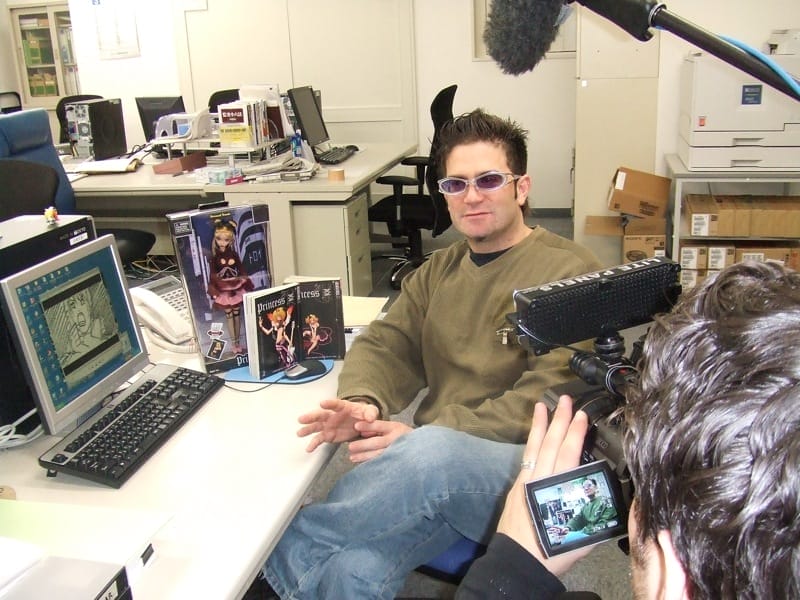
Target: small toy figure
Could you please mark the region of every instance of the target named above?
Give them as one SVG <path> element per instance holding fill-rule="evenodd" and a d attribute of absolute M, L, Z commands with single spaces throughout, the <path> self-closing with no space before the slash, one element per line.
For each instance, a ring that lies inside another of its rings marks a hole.
<path fill-rule="evenodd" d="M 276 308 L 273 312 L 263 315 L 259 320 L 259 327 L 265 335 L 272 336 L 277 354 L 282 366 L 288 368 L 296 363 L 295 351 L 293 343 L 294 327 L 291 319 L 294 306 L 289 306 L 287 310 L 282 307 Z M 269 321 L 270 326 L 266 327 L 265 320 Z"/>
<path fill-rule="evenodd" d="M 306 358 L 324 356 L 319 347 L 330 342 L 332 334 L 332 331 L 330 327 L 321 326 L 317 315 L 311 313 L 304 318 L 305 325 L 302 332 L 305 354 Z"/>
<path fill-rule="evenodd" d="M 210 273 L 208 288 L 208 293 L 213 302 L 213 308 L 224 311 L 231 341 L 233 345 L 233 353 L 241 354 L 247 351 L 240 345 L 241 323 L 241 313 L 243 302 L 243 293 L 254 289 L 254 285 L 247 274 L 235 247 L 236 241 L 236 225 L 233 221 L 220 219 L 214 222 L 214 235 L 211 248 Z"/>
<path fill-rule="evenodd" d="M 44 213 L 44 217 L 48 225 L 53 225 L 57 223 L 59 216 L 56 208 L 52 206 L 45 209 Z"/>

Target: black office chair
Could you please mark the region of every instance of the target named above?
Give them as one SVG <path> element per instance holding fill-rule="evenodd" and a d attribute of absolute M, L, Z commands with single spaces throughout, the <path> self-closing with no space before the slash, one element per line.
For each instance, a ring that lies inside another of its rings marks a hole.
<path fill-rule="evenodd" d="M 65 96 L 59 99 L 55 110 L 59 125 L 59 143 L 67 143 L 70 141 L 69 137 L 66 110 L 66 105 L 72 103 L 97 99 L 102 99 L 102 96 L 90 94 L 79 95 Z"/>
<path fill-rule="evenodd" d="M 403 255 L 381 255 L 374 258 L 386 258 L 398 262 L 391 270 L 390 284 L 393 289 L 400 289 L 403 277 L 414 270 L 427 259 L 422 243 L 422 229 L 430 230 L 433 238 L 449 229 L 451 221 L 446 202 L 437 185 L 437 170 L 432 158 L 437 146 L 438 131 L 444 123 L 453 118 L 452 107 L 457 85 L 452 85 L 438 92 L 431 105 L 430 112 L 434 130 L 430 155 L 408 157 L 400 163 L 416 167 L 416 177 L 389 175 L 376 178 L 376 183 L 392 185 L 393 193 L 377 202 L 368 209 L 368 221 L 386 223 L 390 236 L 372 236 L 372 241 L 389 241 L 395 247 L 404 248 Z M 416 188 L 414 192 L 403 192 L 408 187 Z M 424 193 L 427 185 L 428 194 Z"/>
<path fill-rule="evenodd" d="M 43 215 L 46 208 L 55 205 L 55 198 L 59 183 L 59 176 L 55 169 L 45 165 L 23 160 L 5 159 L 0 161 L 0 221 L 26 214 Z"/>
<path fill-rule="evenodd" d="M 218 112 L 218 105 L 233 102 L 239 100 L 239 89 L 227 89 L 225 90 L 219 90 L 212 93 L 208 101 L 209 112 L 213 114 Z"/>

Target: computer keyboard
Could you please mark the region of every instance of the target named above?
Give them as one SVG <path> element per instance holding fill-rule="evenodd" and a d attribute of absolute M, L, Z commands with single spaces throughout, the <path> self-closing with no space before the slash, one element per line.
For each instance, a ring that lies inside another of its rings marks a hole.
<path fill-rule="evenodd" d="M 121 487 L 225 382 L 220 378 L 197 371 L 165 364 L 158 364 L 134 382 L 107 405 L 39 458 L 39 464 L 50 471 L 66 473 L 116 488 Z"/>
<path fill-rule="evenodd" d="M 354 154 L 358 150 L 353 146 L 342 146 L 338 147 L 332 147 L 325 151 L 318 153 L 316 156 L 317 161 L 322 164 L 338 164 L 344 161 Z"/>

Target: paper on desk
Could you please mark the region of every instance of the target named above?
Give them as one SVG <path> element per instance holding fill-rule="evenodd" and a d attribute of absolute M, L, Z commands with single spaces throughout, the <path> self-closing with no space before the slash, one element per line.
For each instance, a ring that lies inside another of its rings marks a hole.
<path fill-rule="evenodd" d="M 77 163 L 65 162 L 64 167 L 67 173 L 121 173 L 131 171 L 135 171 L 141 163 L 140 159 L 136 157 L 126 157 L 122 158 L 112 159 L 97 161 L 90 160 Z"/>
<path fill-rule="evenodd" d="M 41 548 L 33 544 L 15 539 L 4 537 L 0 537 L 0 593 L 3 590 L 41 560 L 45 554 Z"/>
<path fill-rule="evenodd" d="M 366 326 L 372 321 L 379 317 L 389 297 L 371 297 L 349 296 L 342 296 L 344 325 L 349 328 Z"/>

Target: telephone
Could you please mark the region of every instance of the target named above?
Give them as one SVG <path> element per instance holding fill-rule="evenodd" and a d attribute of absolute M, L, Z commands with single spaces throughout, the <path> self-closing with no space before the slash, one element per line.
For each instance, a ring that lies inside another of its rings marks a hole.
<path fill-rule="evenodd" d="M 197 352 L 192 326 L 185 305 L 185 299 L 180 281 L 173 277 L 165 277 L 130 289 L 136 313 L 140 324 L 151 334 L 150 339 L 157 345 L 173 352 Z M 176 303 L 175 296 L 180 296 Z"/>

